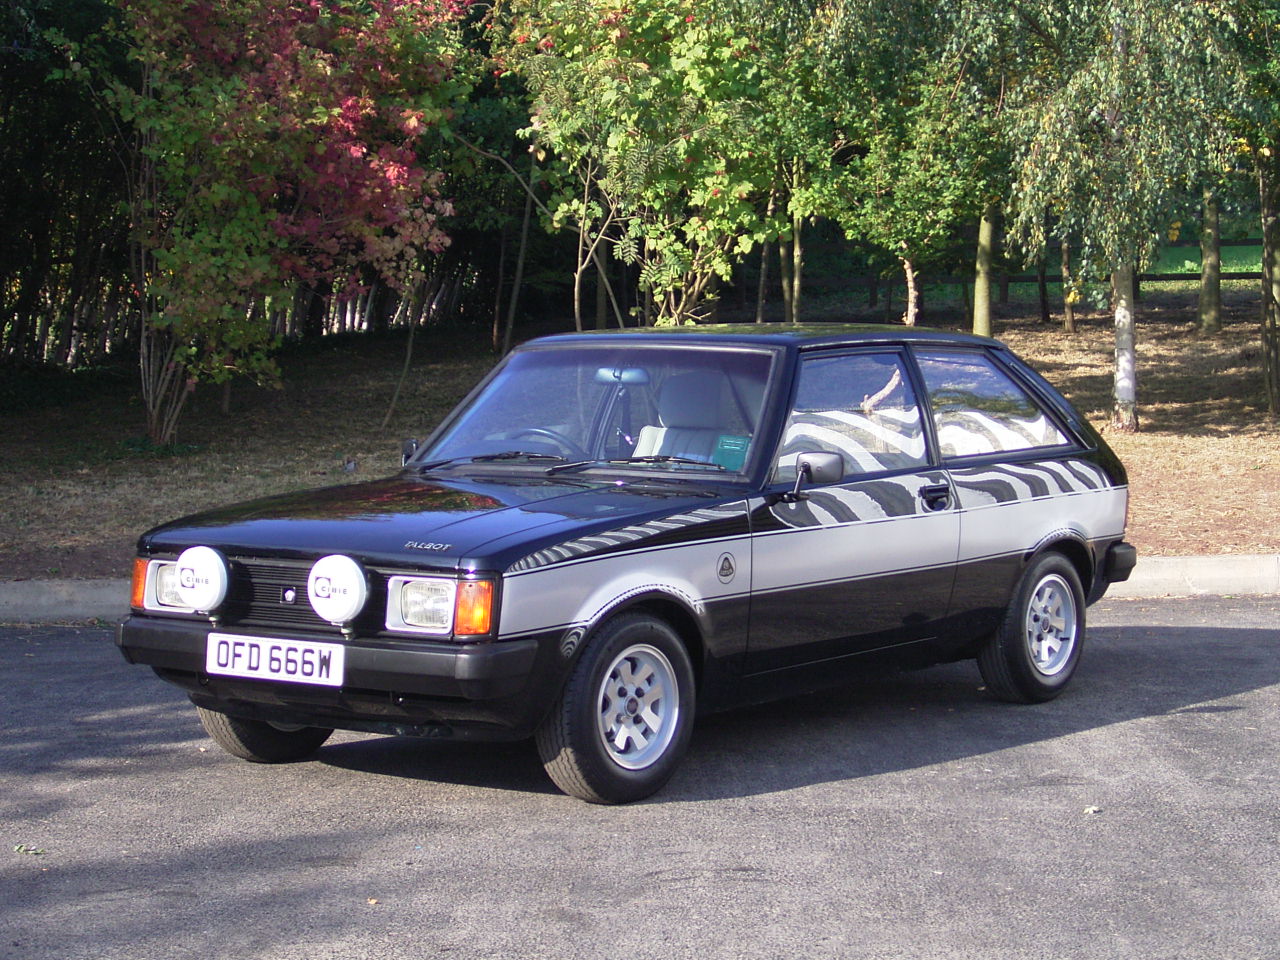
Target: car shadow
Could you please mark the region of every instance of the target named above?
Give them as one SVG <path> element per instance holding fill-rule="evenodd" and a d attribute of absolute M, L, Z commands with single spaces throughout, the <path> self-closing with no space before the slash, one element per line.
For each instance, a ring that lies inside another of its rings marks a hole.
<path fill-rule="evenodd" d="M 1206 645 L 1206 629 L 1133 626 L 1092 629 L 1080 669 L 1067 691 L 1055 701 L 1030 706 L 996 701 L 985 690 L 973 661 L 865 679 L 849 686 L 701 719 L 684 766 L 661 796 L 666 801 L 740 797 L 930 766 L 1034 744 L 1133 720 L 1183 713 L 1233 713 L 1243 708 L 1222 700 L 1280 683 L 1280 630 L 1218 629 Z"/>
<path fill-rule="evenodd" d="M 1280 630 L 1244 629 L 1214 631 L 1212 644 L 1204 644 L 1205 629 L 1129 626 L 1091 629 L 1087 651 L 1071 687 L 1057 700 L 1033 706 L 997 702 L 985 691 L 975 664 L 969 661 L 907 672 L 877 673 L 834 689 L 698 718 L 689 752 L 669 785 L 646 803 L 686 802 L 749 796 L 941 764 L 1143 718 L 1180 713 L 1229 713 L 1242 708 L 1219 701 L 1280 682 Z M 532 743 L 466 743 L 383 736 L 334 744 L 321 749 L 317 759 L 324 764 L 370 774 L 542 794 L 556 792 L 540 766 Z"/>
<path fill-rule="evenodd" d="M 371 775 L 531 793 L 553 794 L 558 792 L 546 775 L 531 741 L 493 742 L 440 741 L 414 737 L 375 736 L 370 739 L 354 740 L 326 745 L 315 758 L 326 765 Z"/>

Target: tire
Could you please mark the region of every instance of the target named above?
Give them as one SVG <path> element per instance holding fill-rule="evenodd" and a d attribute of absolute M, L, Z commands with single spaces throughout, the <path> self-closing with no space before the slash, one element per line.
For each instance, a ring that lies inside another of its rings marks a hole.
<path fill-rule="evenodd" d="M 202 725 L 211 738 L 226 752 L 241 759 L 262 763 L 283 763 L 301 760 L 313 755 L 332 733 L 332 729 L 312 727 L 290 728 L 279 727 L 264 721 L 239 718 L 201 707 L 196 707 Z"/>
<path fill-rule="evenodd" d="M 622 803 L 642 799 L 657 791 L 670 779 L 689 743 L 695 704 L 695 685 L 691 661 L 683 642 L 668 624 L 646 615 L 624 614 L 606 622 L 592 639 L 575 666 L 555 706 L 536 732 L 535 740 L 546 771 L 555 784 L 567 794 L 594 803 Z"/>
<path fill-rule="evenodd" d="M 982 677 L 993 695 L 1002 700 L 1021 703 L 1045 702 L 1059 695 L 1073 676 L 1082 653 L 1085 631 L 1085 599 L 1078 574 L 1072 564 L 1060 553 L 1047 553 L 1034 560 L 1021 577 L 1000 627 L 979 651 L 977 660 Z"/>

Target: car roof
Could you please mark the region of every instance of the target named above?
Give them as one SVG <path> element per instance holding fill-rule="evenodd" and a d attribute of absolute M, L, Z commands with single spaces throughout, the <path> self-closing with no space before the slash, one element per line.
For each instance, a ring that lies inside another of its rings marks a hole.
<path fill-rule="evenodd" d="M 821 323 L 791 324 L 773 323 L 763 324 L 741 323 L 599 330 L 552 335 L 529 341 L 524 346 L 543 346 L 577 344 L 600 344 L 602 340 L 622 343 L 686 342 L 694 342 L 707 345 L 763 346 L 792 348 L 910 342 L 937 344 L 956 344 L 987 347 L 1003 347 L 997 340 L 966 333 L 887 324 Z"/>

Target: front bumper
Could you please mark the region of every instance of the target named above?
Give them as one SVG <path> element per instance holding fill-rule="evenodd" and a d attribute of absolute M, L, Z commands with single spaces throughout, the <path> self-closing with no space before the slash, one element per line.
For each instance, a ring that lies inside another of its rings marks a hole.
<path fill-rule="evenodd" d="M 160 677 L 185 689 L 199 705 L 238 716 L 357 730 L 505 740 L 530 734 L 555 698 L 562 674 L 556 642 L 537 638 L 479 643 L 455 643 L 355 638 L 347 643 L 345 682 L 341 688 L 206 675 L 205 650 L 210 624 L 194 621 L 174 621 L 136 615 L 121 623 L 116 641 L 127 662 L 151 666 Z M 290 631 L 293 638 L 336 641 L 333 635 L 317 636 Z M 280 636 L 245 630 L 245 635 Z"/>

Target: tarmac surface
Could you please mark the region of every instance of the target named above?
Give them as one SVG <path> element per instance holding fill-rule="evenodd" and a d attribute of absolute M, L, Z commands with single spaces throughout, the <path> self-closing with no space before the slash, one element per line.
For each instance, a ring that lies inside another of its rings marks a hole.
<path fill-rule="evenodd" d="M 1106 596 L 1114 598 L 1134 598 L 1280 595 L 1280 555 L 1222 555 L 1193 557 L 1142 557 L 1128 581 L 1112 585 Z M 0 580 L 0 623 L 39 623 L 99 621 L 118 621 L 128 615 L 129 580 Z"/>
<path fill-rule="evenodd" d="M 668 787 L 647 801 L 622 807 L 590 806 L 555 792 L 529 744 L 468 744 L 339 733 L 309 761 L 275 766 L 236 761 L 208 740 L 183 692 L 122 659 L 105 626 L 0 627 L 0 960 L 375 960 L 654 957 L 664 960 L 1046 960 L 1274 960 L 1280 940 L 1280 758 L 1273 731 L 1280 708 L 1280 598 L 1193 599 L 1103 600 L 1090 609 L 1086 652 L 1071 686 L 1051 703 L 1021 707 L 991 700 L 972 662 L 862 679 L 838 689 L 698 719 L 688 755 Z"/>

